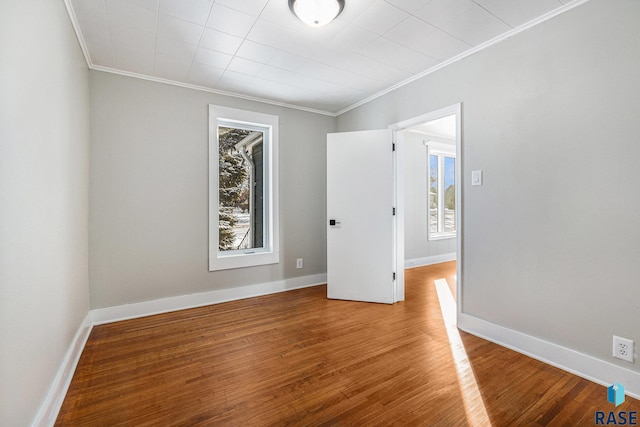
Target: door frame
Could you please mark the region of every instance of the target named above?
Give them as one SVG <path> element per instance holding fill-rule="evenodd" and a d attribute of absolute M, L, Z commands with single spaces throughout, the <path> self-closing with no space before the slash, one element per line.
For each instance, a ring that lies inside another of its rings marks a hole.
<path fill-rule="evenodd" d="M 405 260 L 404 251 L 404 205 L 405 201 L 404 188 L 404 143 L 402 132 L 415 126 L 447 116 L 455 114 L 456 118 L 456 169 L 455 173 L 456 185 L 455 191 L 456 205 L 456 299 L 457 315 L 461 314 L 463 297 L 462 292 L 463 272 L 462 268 L 463 246 L 463 227 L 462 202 L 463 188 L 462 117 L 462 104 L 461 102 L 425 114 L 392 124 L 387 127 L 393 131 L 393 139 L 395 144 L 394 169 L 394 181 L 396 212 L 395 224 L 396 230 L 395 246 L 397 279 L 395 283 L 395 301 L 404 301 L 404 264 Z"/>

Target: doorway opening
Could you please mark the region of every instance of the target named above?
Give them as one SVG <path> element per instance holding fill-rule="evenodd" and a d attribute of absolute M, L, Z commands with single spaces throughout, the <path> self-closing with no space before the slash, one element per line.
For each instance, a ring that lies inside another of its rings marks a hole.
<path fill-rule="evenodd" d="M 462 244 L 461 195 L 462 191 L 461 120 L 461 103 L 392 125 L 397 145 L 396 162 L 396 198 L 399 214 L 397 225 L 399 240 L 395 243 L 399 261 L 404 263 L 404 268 L 412 268 L 456 260 L 456 299 L 459 313 L 461 305 L 461 250 Z M 404 286 L 398 286 L 396 300 L 404 300 Z"/>

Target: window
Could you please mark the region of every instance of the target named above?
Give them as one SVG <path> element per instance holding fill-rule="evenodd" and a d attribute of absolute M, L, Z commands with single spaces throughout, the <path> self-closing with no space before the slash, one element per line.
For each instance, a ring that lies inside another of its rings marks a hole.
<path fill-rule="evenodd" d="M 277 172 L 278 117 L 270 115 L 210 105 L 209 120 L 209 163 L 210 185 L 209 240 L 210 260 L 209 267 L 210 271 L 278 263 L 279 259 L 278 249 Z"/>
<path fill-rule="evenodd" d="M 456 162 L 455 153 L 450 150 L 433 149 L 430 145 L 428 152 L 428 240 L 435 240 L 454 237 L 456 235 L 455 192 L 455 172 Z"/>

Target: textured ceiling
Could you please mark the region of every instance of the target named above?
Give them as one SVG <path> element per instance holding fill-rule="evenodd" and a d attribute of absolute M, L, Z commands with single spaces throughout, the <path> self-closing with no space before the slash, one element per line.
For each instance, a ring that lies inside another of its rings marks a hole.
<path fill-rule="evenodd" d="M 499 38 L 574 6 L 583 0 L 347 0 L 343 13 L 334 21 L 322 28 L 307 27 L 290 13 L 287 0 L 68 0 L 70 14 L 91 68 L 171 82 L 336 115 L 369 98 L 483 47 Z"/>

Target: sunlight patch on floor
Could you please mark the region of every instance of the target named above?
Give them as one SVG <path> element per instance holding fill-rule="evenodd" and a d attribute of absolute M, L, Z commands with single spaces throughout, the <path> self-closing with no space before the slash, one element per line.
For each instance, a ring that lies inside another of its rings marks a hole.
<path fill-rule="evenodd" d="M 435 285 L 448 337 L 457 374 L 468 423 L 472 426 L 492 426 L 490 421 L 468 358 L 458 330 L 456 326 L 456 304 L 447 283 L 446 279 L 436 279 Z"/>

